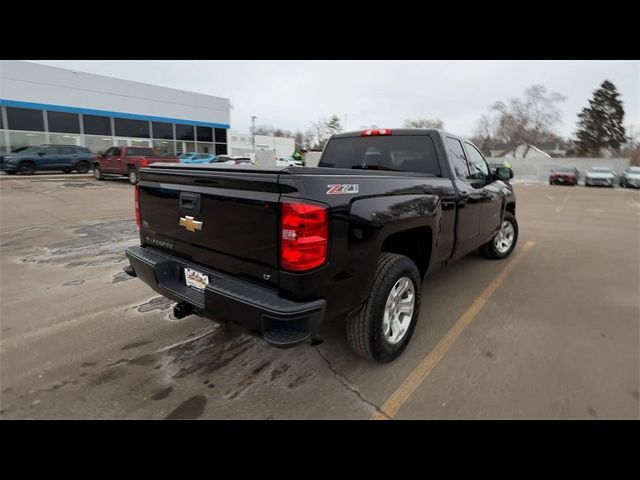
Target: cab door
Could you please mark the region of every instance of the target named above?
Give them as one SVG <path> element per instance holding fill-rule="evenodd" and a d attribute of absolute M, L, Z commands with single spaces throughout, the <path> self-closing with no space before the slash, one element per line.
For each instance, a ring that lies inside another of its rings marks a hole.
<path fill-rule="evenodd" d="M 60 168 L 73 168 L 77 162 L 78 157 L 78 153 L 74 147 L 60 146 L 56 148 L 58 148 L 58 162 L 56 166 Z"/>
<path fill-rule="evenodd" d="M 458 194 L 456 226 L 456 237 L 454 259 L 464 255 L 477 247 L 480 240 L 481 209 L 484 193 L 473 181 L 469 179 L 470 172 L 467 157 L 460 139 L 452 136 L 446 136 L 447 153 L 451 166 L 452 175 Z"/>
<path fill-rule="evenodd" d="M 465 142 L 464 146 L 467 156 L 470 170 L 469 179 L 474 186 L 481 192 L 481 207 L 479 241 L 482 243 L 490 238 L 500 227 L 502 212 L 502 200 L 503 196 L 500 183 L 495 177 L 491 176 L 489 167 L 485 159 L 476 147 L 469 142 Z"/>
<path fill-rule="evenodd" d="M 38 169 L 43 170 L 47 170 L 56 169 L 60 162 L 60 158 L 59 147 L 52 146 L 44 148 L 38 152 Z"/>
<path fill-rule="evenodd" d="M 121 147 L 111 147 L 110 150 L 109 148 L 100 162 L 102 168 L 105 173 L 117 173 L 117 165 L 114 159 L 119 159 L 121 151 Z"/>

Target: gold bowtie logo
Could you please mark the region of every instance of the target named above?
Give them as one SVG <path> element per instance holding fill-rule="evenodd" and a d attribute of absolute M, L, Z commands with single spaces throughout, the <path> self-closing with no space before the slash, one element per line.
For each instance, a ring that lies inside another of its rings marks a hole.
<path fill-rule="evenodd" d="M 192 216 L 180 217 L 179 225 L 185 227 L 188 231 L 193 232 L 197 230 L 201 230 L 204 222 L 194 220 Z"/>

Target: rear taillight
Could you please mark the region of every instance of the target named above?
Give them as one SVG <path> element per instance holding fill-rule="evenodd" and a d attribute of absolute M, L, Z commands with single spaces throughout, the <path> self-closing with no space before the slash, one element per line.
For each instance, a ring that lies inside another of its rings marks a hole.
<path fill-rule="evenodd" d="M 144 158 L 141 158 L 139 161 L 139 166 L 142 167 L 147 167 L 149 164 L 148 159 Z"/>
<path fill-rule="evenodd" d="M 281 206 L 281 217 L 280 228 L 281 240 L 280 257 L 282 269 L 296 272 L 305 271 L 321 265 L 326 261 L 328 237 L 328 226 L 326 209 L 320 206 L 302 203 L 284 202 Z"/>
<path fill-rule="evenodd" d="M 134 195 L 135 213 L 137 226 L 140 230 L 141 226 L 141 219 L 139 201 L 139 185 L 135 185 L 134 190 Z"/>
<path fill-rule="evenodd" d="M 387 135 L 391 135 L 392 133 L 391 129 L 366 129 L 361 132 L 361 136 L 372 136 Z"/>

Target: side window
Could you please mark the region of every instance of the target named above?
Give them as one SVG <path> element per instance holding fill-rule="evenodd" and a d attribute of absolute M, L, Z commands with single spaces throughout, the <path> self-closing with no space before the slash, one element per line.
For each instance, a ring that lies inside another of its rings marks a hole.
<path fill-rule="evenodd" d="M 208 155 L 204 154 L 198 154 L 194 156 L 194 159 L 204 159 L 208 158 Z"/>
<path fill-rule="evenodd" d="M 467 179 L 469 175 L 469 171 L 466 158 L 460 141 L 451 137 L 447 137 L 447 142 L 450 160 L 456 176 L 460 179 Z"/>
<path fill-rule="evenodd" d="M 51 155 L 55 155 L 59 154 L 59 149 L 56 147 L 49 147 L 42 150 L 47 156 Z"/>
<path fill-rule="evenodd" d="M 112 152 L 111 155 L 114 156 L 121 156 L 122 154 L 122 149 L 120 148 L 115 147 Z"/>
<path fill-rule="evenodd" d="M 107 149 L 105 153 L 104 154 L 105 156 L 109 156 L 113 155 L 114 147 L 110 147 L 112 148 Z"/>
<path fill-rule="evenodd" d="M 483 180 L 488 177 L 489 172 L 488 167 L 486 162 L 478 150 L 474 146 L 469 143 L 466 143 L 466 147 L 469 157 L 469 162 L 470 174 L 468 178 L 476 180 Z"/>
<path fill-rule="evenodd" d="M 68 155 L 72 155 L 76 153 L 76 152 L 75 148 L 71 147 L 58 147 L 58 152 L 59 154 Z"/>

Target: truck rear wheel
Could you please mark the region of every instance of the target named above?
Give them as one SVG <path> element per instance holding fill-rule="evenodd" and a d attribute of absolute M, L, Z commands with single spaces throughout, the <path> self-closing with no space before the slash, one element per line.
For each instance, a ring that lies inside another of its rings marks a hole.
<path fill-rule="evenodd" d="M 508 211 L 505 213 L 501 228 L 491 240 L 484 245 L 480 247 L 480 253 L 487 258 L 496 259 L 500 259 L 505 258 L 511 254 L 515 247 L 518 237 L 518 224 L 515 215 Z"/>
<path fill-rule="evenodd" d="M 407 346 L 413 334 L 419 313 L 421 302 L 421 279 L 415 263 L 406 256 L 383 252 L 379 257 L 372 287 L 368 300 L 360 310 L 347 319 L 347 335 L 351 348 L 360 356 L 368 360 L 380 363 L 387 363 L 398 357 Z"/>

